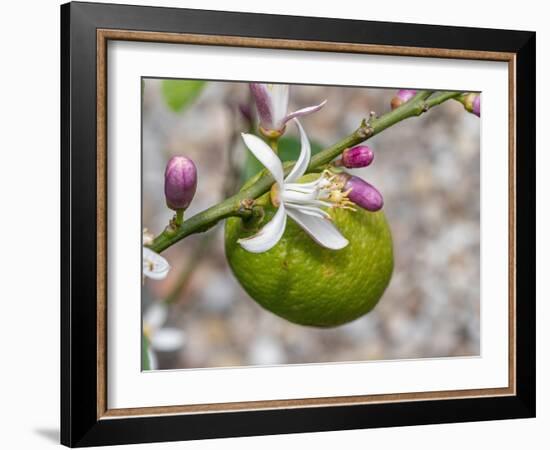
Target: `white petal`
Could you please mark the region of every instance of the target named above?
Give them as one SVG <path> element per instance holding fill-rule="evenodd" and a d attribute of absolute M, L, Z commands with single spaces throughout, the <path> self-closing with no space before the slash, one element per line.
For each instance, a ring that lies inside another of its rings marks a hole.
<path fill-rule="evenodd" d="M 314 190 L 318 190 L 319 187 L 324 187 L 325 179 L 321 177 L 311 182 L 303 183 L 285 183 L 285 189 L 299 191 L 301 192 L 305 190 L 309 191 Z"/>
<path fill-rule="evenodd" d="M 150 306 L 146 309 L 143 315 L 143 321 L 145 326 L 154 331 L 160 328 L 166 321 L 168 313 L 168 310 L 166 306 L 163 302 L 157 301 Z"/>
<path fill-rule="evenodd" d="M 167 260 L 157 253 L 147 247 L 143 247 L 143 275 L 155 280 L 165 279 L 170 269 L 170 266 Z"/>
<path fill-rule="evenodd" d="M 167 327 L 159 330 L 152 334 L 150 341 L 151 347 L 156 351 L 166 352 L 170 352 L 178 350 L 184 345 L 185 341 L 185 336 L 184 332 L 177 328 L 173 328 Z"/>
<path fill-rule="evenodd" d="M 281 238 L 285 230 L 286 224 L 286 211 L 282 202 L 276 213 L 270 221 L 257 233 L 251 237 L 240 239 L 237 242 L 246 250 L 253 253 L 261 253 L 269 250 L 277 244 Z"/>
<path fill-rule="evenodd" d="M 147 228 L 143 228 L 142 236 L 142 241 L 143 245 L 147 245 L 147 246 L 151 245 L 154 241 L 154 234 L 150 232 L 149 232 Z"/>
<path fill-rule="evenodd" d="M 341 249 L 347 246 L 349 242 L 328 219 L 322 219 L 302 213 L 298 210 L 295 209 L 287 210 L 287 214 L 315 240 L 319 244 L 327 248 L 335 250 Z"/>
<path fill-rule="evenodd" d="M 271 174 L 275 180 L 279 185 L 283 184 L 284 173 L 282 164 L 280 160 L 273 150 L 261 139 L 255 135 L 242 133 L 242 136 L 245 144 L 254 155 L 266 168 Z"/>
<path fill-rule="evenodd" d="M 317 191 L 305 192 L 294 191 L 285 189 L 282 193 L 281 198 L 283 202 L 306 203 L 317 199 L 317 195 L 318 195 Z"/>
<path fill-rule="evenodd" d="M 330 218 L 330 215 L 326 211 L 315 206 L 309 206 L 298 204 L 286 203 L 285 206 L 289 209 L 296 209 L 305 214 L 321 218 Z"/>
<path fill-rule="evenodd" d="M 147 353 L 149 361 L 150 370 L 156 370 L 158 367 L 158 362 L 155 354 L 151 347 L 150 346 L 147 352 Z"/>
<path fill-rule="evenodd" d="M 311 193 L 318 193 L 319 191 L 317 187 L 306 187 L 308 186 L 301 187 L 303 186 L 297 183 L 286 183 L 284 187 L 285 192 L 296 192 L 308 194 Z"/>
<path fill-rule="evenodd" d="M 310 114 L 319 110 L 327 103 L 327 100 L 324 100 L 323 102 L 317 105 L 312 106 L 303 108 L 288 114 L 283 120 L 283 123 L 287 123 L 291 119 L 299 117 Z"/>
<path fill-rule="evenodd" d="M 291 183 L 303 176 L 306 171 L 310 161 L 311 155 L 311 149 L 309 141 L 307 136 L 304 130 L 298 120 L 294 119 L 300 133 L 301 146 L 299 158 L 289 174 L 286 178 L 284 182 Z"/>
<path fill-rule="evenodd" d="M 274 127 L 281 128 L 285 125 L 283 121 L 287 115 L 289 98 L 289 86 L 284 84 L 272 84 L 268 86 L 268 90 L 270 94 L 272 108 L 273 120 Z"/>

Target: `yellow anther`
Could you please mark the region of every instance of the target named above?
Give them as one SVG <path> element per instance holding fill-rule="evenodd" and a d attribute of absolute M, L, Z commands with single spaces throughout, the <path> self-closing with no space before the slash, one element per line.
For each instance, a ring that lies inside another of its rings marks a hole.
<path fill-rule="evenodd" d="M 351 189 L 346 190 L 348 191 L 342 191 L 340 187 L 330 190 L 327 198 L 325 199 L 332 203 L 332 207 L 344 209 L 352 211 L 356 211 L 354 203 L 349 200 L 349 196 Z"/>

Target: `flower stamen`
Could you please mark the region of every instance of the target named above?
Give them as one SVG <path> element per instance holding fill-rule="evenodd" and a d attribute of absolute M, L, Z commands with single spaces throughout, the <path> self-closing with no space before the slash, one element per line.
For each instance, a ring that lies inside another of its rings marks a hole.
<path fill-rule="evenodd" d="M 354 204 L 351 200 L 350 202 L 349 195 L 352 189 L 344 190 L 344 184 L 340 178 L 329 170 L 325 169 L 318 180 L 318 185 L 320 188 L 317 193 L 317 199 L 323 202 L 325 206 L 332 208 L 338 208 L 353 211 L 357 211 Z"/>

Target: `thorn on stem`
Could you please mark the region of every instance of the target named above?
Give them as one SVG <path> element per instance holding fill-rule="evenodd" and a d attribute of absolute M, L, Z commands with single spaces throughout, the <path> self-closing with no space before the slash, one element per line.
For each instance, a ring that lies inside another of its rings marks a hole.
<path fill-rule="evenodd" d="M 252 230 L 257 229 L 259 225 L 263 222 L 265 216 L 265 212 L 263 207 L 259 206 L 253 206 L 252 209 L 247 211 L 247 215 L 242 217 L 244 228 L 248 230 Z"/>
<path fill-rule="evenodd" d="M 240 204 L 240 208 L 246 210 L 251 210 L 253 207 L 255 203 L 255 200 L 252 198 L 245 198 L 247 199 L 243 199 Z"/>

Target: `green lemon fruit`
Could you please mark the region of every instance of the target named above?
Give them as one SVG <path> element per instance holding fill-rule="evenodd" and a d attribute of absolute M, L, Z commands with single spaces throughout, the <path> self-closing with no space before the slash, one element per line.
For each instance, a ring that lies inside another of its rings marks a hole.
<path fill-rule="evenodd" d="M 265 216 L 261 222 L 252 227 L 239 218 L 228 218 L 225 228 L 225 252 L 231 269 L 241 285 L 254 300 L 266 309 L 277 315 L 297 324 L 320 327 L 334 327 L 356 319 L 370 311 L 379 301 L 391 278 L 393 267 L 393 254 L 391 233 L 383 211 L 371 212 L 359 208 L 355 211 L 332 209 L 328 211 L 338 229 L 349 241 L 348 246 L 340 250 L 330 250 L 319 245 L 292 220 L 288 218 L 285 232 L 278 244 L 267 252 L 257 254 L 246 251 L 237 243 L 238 239 L 253 235 L 271 219 L 275 212 L 275 208 L 267 208 Z M 310 181 L 315 176 L 307 175 L 301 181 Z"/>

